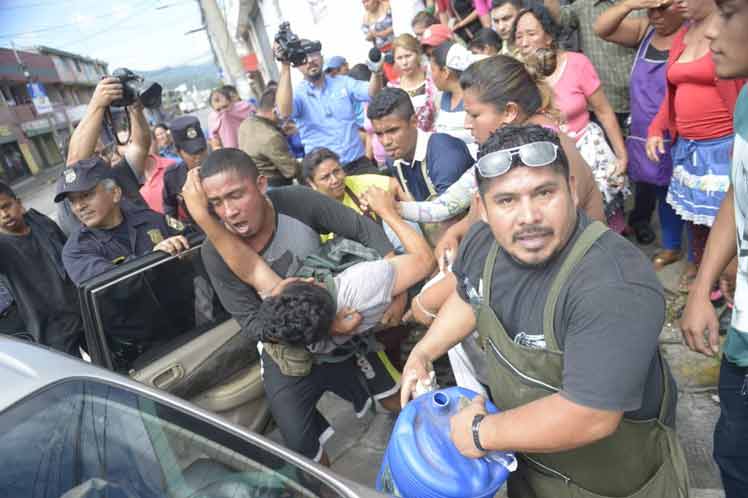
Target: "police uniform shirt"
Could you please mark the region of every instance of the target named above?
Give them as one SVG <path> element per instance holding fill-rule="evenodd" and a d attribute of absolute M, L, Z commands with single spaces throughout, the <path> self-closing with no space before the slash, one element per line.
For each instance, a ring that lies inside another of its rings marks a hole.
<path fill-rule="evenodd" d="M 82 227 L 71 235 L 63 249 L 62 258 L 66 271 L 75 284 L 79 286 L 85 281 L 111 269 L 116 265 L 136 257 L 142 256 L 152 251 L 155 245 L 169 237 L 183 233 L 184 225 L 174 218 L 162 215 L 146 208 L 139 207 L 123 201 L 121 205 L 123 220 L 122 224 L 112 229 L 97 229 Z"/>

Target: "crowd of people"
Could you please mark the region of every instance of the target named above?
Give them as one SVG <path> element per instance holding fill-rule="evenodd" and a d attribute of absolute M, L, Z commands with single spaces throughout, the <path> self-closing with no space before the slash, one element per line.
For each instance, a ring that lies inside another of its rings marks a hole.
<path fill-rule="evenodd" d="M 665 320 L 665 293 L 655 272 L 686 258 L 679 288 L 688 298 L 680 323 L 687 347 L 709 356 L 721 355 L 719 390 L 721 414 L 715 430 L 714 454 L 728 498 L 748 496 L 748 358 L 746 216 L 748 209 L 748 51 L 748 0 L 521 1 L 363 0 L 362 37 L 383 55 L 349 67 L 347 59 L 311 51 L 297 67 L 303 81 L 292 86 L 292 66 L 276 45 L 281 75 L 255 99 L 243 100 L 231 85 L 215 89 L 210 96 L 211 115 L 205 127 L 191 114 L 149 127 L 139 103 L 126 108 L 129 125 L 107 146 L 103 128 L 108 107 L 123 94 L 117 78 L 103 78 L 70 141 L 67 163 L 56 184 L 58 223 L 23 205 L 11 187 L 0 183 L 0 330 L 81 357 L 86 349 L 76 287 L 122 263 L 158 250 L 175 255 L 189 248 L 188 235 L 203 234 L 202 261 L 219 301 L 260 349 L 265 393 L 287 447 L 327 465 L 325 445 L 333 429 L 315 405 L 328 390 L 350 402 L 360 417 L 374 404 L 396 413 L 419 388 L 433 384 L 433 362 L 448 355 L 457 383 L 481 394 L 451 420 L 451 439 L 462 454 L 473 459 L 494 451 L 517 451 L 521 464 L 509 481 L 509 497 L 619 496 L 684 497 L 689 493 L 688 471 L 675 426 L 676 384 L 657 343 Z M 403 363 L 397 345 L 417 327 L 428 328 Z M 726 300 L 732 315 L 721 346 L 719 303 Z M 635 244 L 662 246 L 650 262 Z M 487 415 L 484 399 L 489 397 L 503 412 Z M 308 274 L 310 258 L 331 263 Z"/>

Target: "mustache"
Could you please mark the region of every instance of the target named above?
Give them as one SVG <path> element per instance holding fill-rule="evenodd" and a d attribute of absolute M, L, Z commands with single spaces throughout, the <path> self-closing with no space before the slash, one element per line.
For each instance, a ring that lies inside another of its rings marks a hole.
<path fill-rule="evenodd" d="M 531 225 L 513 234 L 513 242 L 517 242 L 518 240 L 526 237 L 537 236 L 549 236 L 554 234 L 554 232 L 551 228 L 540 225 Z"/>

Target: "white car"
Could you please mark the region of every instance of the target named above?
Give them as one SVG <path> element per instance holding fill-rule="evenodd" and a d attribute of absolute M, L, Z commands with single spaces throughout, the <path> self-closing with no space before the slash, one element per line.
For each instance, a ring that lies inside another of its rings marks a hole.
<path fill-rule="evenodd" d="M 0 497 L 79 498 L 99 497 L 122 498 L 231 498 L 382 497 L 379 493 L 337 476 L 330 471 L 256 434 L 238 427 L 179 398 L 74 358 L 18 339 L 0 337 L 0 377 L 4 386 L 0 391 Z"/>

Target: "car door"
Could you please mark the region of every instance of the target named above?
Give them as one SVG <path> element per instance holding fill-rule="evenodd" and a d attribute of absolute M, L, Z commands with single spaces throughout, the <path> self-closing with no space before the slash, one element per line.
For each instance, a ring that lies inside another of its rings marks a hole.
<path fill-rule="evenodd" d="M 207 275 L 200 254 L 201 240 L 193 241 L 189 250 L 177 257 L 155 252 L 119 266 L 84 283 L 79 292 L 88 351 L 94 363 L 126 375 L 142 383 L 174 394 L 233 422 L 258 432 L 263 431 L 269 419 L 269 408 L 264 396 L 256 342 L 241 334 L 239 325 L 222 307 Z"/>
<path fill-rule="evenodd" d="M 264 438 L 236 429 L 204 415 L 189 406 L 110 378 L 78 373 L 66 378 L 58 379 L 24 396 L 0 413 L 0 461 L 5 463 L 0 482 L 0 496 L 52 498 L 84 498 L 105 496 L 115 498 L 310 498 L 319 496 L 334 498 L 374 498 L 382 495 L 345 480 Z"/>

